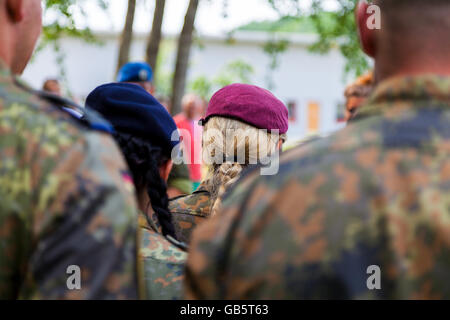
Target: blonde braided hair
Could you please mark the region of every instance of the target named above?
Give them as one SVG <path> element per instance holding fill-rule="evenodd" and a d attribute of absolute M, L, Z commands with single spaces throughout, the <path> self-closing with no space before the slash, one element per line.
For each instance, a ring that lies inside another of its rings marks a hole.
<path fill-rule="evenodd" d="M 286 135 L 271 134 L 264 130 L 261 130 L 240 121 L 232 119 L 220 117 L 213 117 L 206 123 L 203 134 L 203 157 L 204 163 L 208 165 L 208 174 L 205 187 L 210 192 L 211 202 L 211 217 L 220 212 L 221 208 L 221 199 L 226 192 L 239 178 L 244 168 L 251 164 L 256 164 L 272 155 L 278 146 L 280 140 L 286 141 Z"/>

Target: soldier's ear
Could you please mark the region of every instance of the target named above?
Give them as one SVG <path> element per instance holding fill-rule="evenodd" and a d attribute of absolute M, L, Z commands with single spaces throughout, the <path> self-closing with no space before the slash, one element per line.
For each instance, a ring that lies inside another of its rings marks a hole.
<path fill-rule="evenodd" d="M 6 0 L 6 6 L 9 18 L 13 23 L 17 23 L 21 22 L 24 18 L 25 14 L 24 9 L 24 4 L 25 0 Z"/>
<path fill-rule="evenodd" d="M 369 19 L 371 16 L 368 12 L 369 5 L 367 1 L 363 0 L 359 1 L 355 12 L 358 31 L 361 44 L 363 51 L 370 56 L 374 58 L 376 51 L 376 39 L 375 30 L 368 27 L 369 25 Z"/>

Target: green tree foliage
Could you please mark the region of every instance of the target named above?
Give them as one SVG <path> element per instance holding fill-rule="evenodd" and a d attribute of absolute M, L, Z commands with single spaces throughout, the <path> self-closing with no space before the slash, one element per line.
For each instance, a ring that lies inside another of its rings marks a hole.
<path fill-rule="evenodd" d="M 170 98 L 172 94 L 172 88 L 173 78 L 174 74 L 173 69 L 170 63 L 170 57 L 176 49 L 176 43 L 171 41 L 161 41 L 161 46 L 157 58 L 155 80 L 156 92 L 161 95 L 167 98 Z"/>
<path fill-rule="evenodd" d="M 274 28 L 273 23 L 269 28 L 269 30 L 277 29 L 273 32 L 284 32 L 288 31 L 286 25 L 298 32 L 308 32 L 312 31 L 319 36 L 318 41 L 310 47 L 311 51 L 321 54 L 325 54 L 334 48 L 338 48 L 341 53 L 346 59 L 347 63 L 345 67 L 347 74 L 362 75 L 369 67 L 369 62 L 367 57 L 360 48 L 357 32 L 354 12 L 358 0 L 335 0 L 333 6 L 330 10 L 330 1 L 316 0 L 312 0 L 311 6 L 305 6 L 306 0 L 262 0 L 269 2 L 273 8 L 279 12 L 282 18 Z"/>
<path fill-rule="evenodd" d="M 239 82 L 240 83 L 251 83 L 251 77 L 254 73 L 254 69 L 251 65 L 246 62 L 242 60 L 236 60 L 229 63 L 222 68 L 221 72 L 217 75 L 213 81 L 214 84 L 220 87 L 224 87 L 233 83 Z"/>
<path fill-rule="evenodd" d="M 254 72 L 254 68 L 249 64 L 242 60 L 235 60 L 225 65 L 216 76 L 211 79 L 203 75 L 198 77 L 189 83 L 189 91 L 196 94 L 206 101 L 209 101 L 213 93 L 221 88 L 234 83 L 251 83 L 251 78 Z"/>
<path fill-rule="evenodd" d="M 209 101 L 211 97 L 213 88 L 213 84 L 211 80 L 206 77 L 206 76 L 203 75 L 198 77 L 189 83 L 189 91 L 193 93 L 194 93 L 200 97 L 205 101 Z"/>
<path fill-rule="evenodd" d="M 86 13 L 83 6 L 89 0 L 43 0 L 44 16 L 44 23 L 41 40 L 39 44 L 37 52 L 39 53 L 42 49 L 50 45 L 56 54 L 56 62 L 60 68 L 59 72 L 62 79 L 65 80 L 66 76 L 65 65 L 64 67 L 65 54 L 62 50 L 60 41 L 62 37 L 67 36 L 81 39 L 90 43 L 96 43 L 97 41 L 88 27 L 84 28 L 77 27 L 75 17 L 78 16 L 86 17 Z M 107 10 L 109 0 L 96 0 L 97 5 L 104 10 Z"/>
<path fill-rule="evenodd" d="M 268 55 L 269 58 L 268 73 L 266 77 L 267 85 L 268 90 L 275 90 L 275 84 L 273 79 L 273 75 L 275 71 L 279 68 L 281 61 L 280 62 L 281 54 L 283 53 L 288 49 L 289 45 L 289 41 L 284 39 L 278 40 L 273 39 L 267 42 L 263 47 L 264 52 Z"/>
<path fill-rule="evenodd" d="M 338 0 L 339 9 L 335 11 L 329 12 L 324 16 L 324 11 L 322 1 L 314 0 L 311 17 L 313 20 L 320 38 L 318 42 L 311 47 L 312 52 L 324 53 L 328 52 L 333 46 L 337 46 L 342 54 L 347 60 L 346 69 L 346 73 L 353 73 L 358 76 L 365 72 L 369 67 L 368 57 L 361 51 L 358 35 L 356 29 L 356 24 L 354 11 L 358 0 Z"/>
<path fill-rule="evenodd" d="M 93 42 L 96 40 L 88 27 L 81 29 L 76 26 L 75 17 L 77 13 L 81 16 L 86 17 L 86 13 L 83 6 L 88 0 L 44 0 L 43 3 L 45 17 L 41 45 L 42 46 L 56 42 L 58 40 L 63 36 L 77 37 L 89 42 Z M 110 0 L 96 0 L 96 4 L 102 9 L 106 10 Z"/>

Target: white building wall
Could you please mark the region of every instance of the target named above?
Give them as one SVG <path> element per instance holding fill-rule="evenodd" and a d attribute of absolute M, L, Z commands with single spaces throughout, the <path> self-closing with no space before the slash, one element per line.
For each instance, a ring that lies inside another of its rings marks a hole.
<path fill-rule="evenodd" d="M 289 136 L 298 139 L 304 137 L 307 133 L 307 106 L 309 102 L 318 102 L 321 108 L 320 121 L 320 134 L 326 134 L 332 132 L 342 127 L 337 121 L 337 105 L 343 101 L 343 95 L 345 84 L 343 80 L 344 60 L 338 52 L 334 51 L 326 55 L 319 55 L 308 52 L 307 45 L 312 42 L 311 37 L 291 37 L 289 49 L 280 56 L 280 66 L 273 75 L 275 86 L 273 93 L 286 103 L 294 100 L 297 104 L 297 122 L 291 124 Z M 218 74 L 225 65 L 238 59 L 245 61 L 253 66 L 254 72 L 252 79 L 253 83 L 262 87 L 266 87 L 267 68 L 269 61 L 268 56 L 263 52 L 262 48 L 267 39 L 264 34 L 247 34 L 237 35 L 233 44 L 228 44 L 225 38 L 203 38 L 201 47 L 195 46 L 192 53 L 188 78 L 193 79 L 202 75 L 212 78 Z M 65 61 L 68 83 L 71 91 L 74 95 L 83 99 L 97 86 L 114 80 L 118 46 L 118 39 L 116 35 L 101 35 L 102 45 L 90 45 L 75 39 L 63 39 L 62 48 L 66 56 Z M 37 55 L 25 72 L 24 77 L 33 87 L 40 88 L 45 79 L 57 76 L 59 69 L 55 62 L 55 52 L 48 48 Z M 136 60 L 143 60 L 143 55 L 145 51 L 145 35 L 137 35 L 131 50 L 131 59 Z M 174 58 L 173 54 L 167 62 L 172 66 Z"/>

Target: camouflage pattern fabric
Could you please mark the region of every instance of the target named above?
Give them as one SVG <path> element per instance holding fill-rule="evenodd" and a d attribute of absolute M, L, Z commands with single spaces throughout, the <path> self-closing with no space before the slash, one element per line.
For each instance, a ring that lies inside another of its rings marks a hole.
<path fill-rule="evenodd" d="M 177 239 L 188 244 L 190 243 L 192 233 L 197 226 L 207 219 L 210 215 L 211 204 L 209 192 L 206 190 L 204 182 L 202 183 L 196 192 L 191 195 L 179 197 L 174 199 L 171 199 L 169 203 L 169 210 L 173 216 L 173 221 L 175 228 Z"/>
<path fill-rule="evenodd" d="M 424 76 L 389 79 L 380 85 L 366 106 L 360 109 L 356 118 L 347 128 L 332 136 L 293 150 L 282 156 L 279 174 L 271 177 L 259 176 L 258 170 L 241 180 L 224 201 L 224 211 L 199 227 L 194 233 L 186 274 L 187 298 L 203 299 L 450 299 L 450 172 L 450 77 Z M 375 268 L 379 267 L 379 290 L 371 285 L 377 284 Z"/>
<path fill-rule="evenodd" d="M 140 265 L 144 288 L 144 297 L 148 300 L 180 300 L 183 296 L 183 292 L 182 287 L 184 279 L 184 272 L 187 254 L 166 239 L 152 227 L 153 223 L 149 223 L 143 214 L 139 217 L 140 223 L 140 244 L 141 244 L 139 253 Z"/>
<path fill-rule="evenodd" d="M 0 61 L 0 299 L 136 299 L 138 294 L 136 245 L 137 213 L 133 185 L 129 190 L 123 182 L 123 176 L 127 171 L 124 160 L 112 139 L 106 134 L 95 132 L 45 100 L 17 85 L 10 74 Z M 67 284 L 71 274 L 66 273 L 69 266 L 78 266 L 81 271 L 81 290 L 69 290 Z"/>

